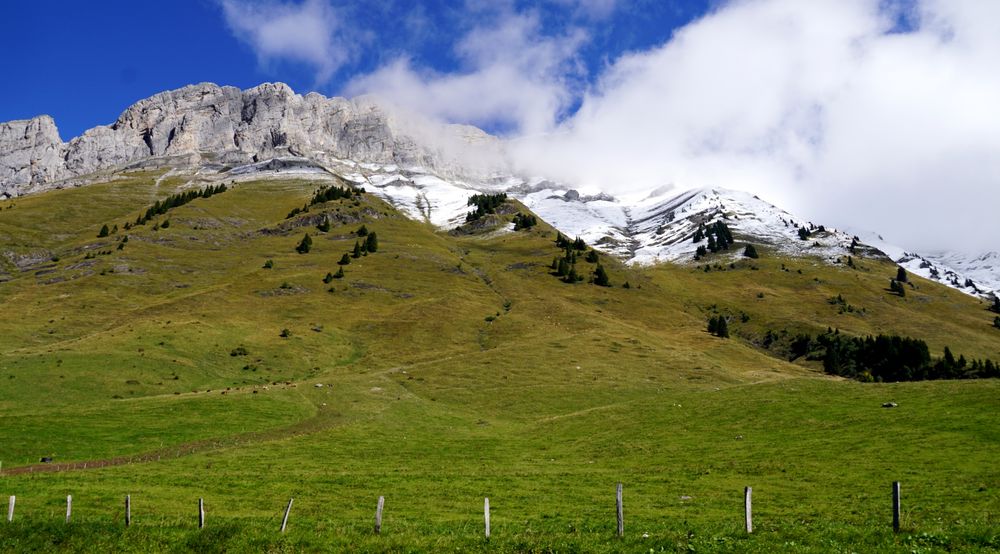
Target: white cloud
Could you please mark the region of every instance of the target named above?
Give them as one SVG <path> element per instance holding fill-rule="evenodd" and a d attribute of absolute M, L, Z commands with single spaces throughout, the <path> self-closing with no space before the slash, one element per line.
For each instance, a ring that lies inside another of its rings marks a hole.
<path fill-rule="evenodd" d="M 571 100 L 571 83 L 580 77 L 575 55 L 587 36 L 579 29 L 558 37 L 543 37 L 538 16 L 531 13 L 504 13 L 491 25 L 475 26 L 457 42 L 453 50 L 462 68 L 452 73 L 440 73 L 417 67 L 407 58 L 398 58 L 369 74 L 356 77 L 344 88 L 347 95 L 373 94 L 396 105 L 442 119 L 495 127 L 500 126 L 528 132 L 539 132 L 552 128 Z"/>
<path fill-rule="evenodd" d="M 350 57 L 348 42 L 340 38 L 339 34 L 343 29 L 335 11 L 326 0 L 305 0 L 301 3 L 264 0 L 221 0 L 224 17 L 232 32 L 253 49 L 260 63 L 266 65 L 278 60 L 288 60 L 312 66 L 316 72 L 316 83 L 321 84 L 327 82 L 333 75 Z"/>
<path fill-rule="evenodd" d="M 614 62 L 584 99 L 580 110 L 553 133 L 525 136 L 513 145 L 518 158 L 526 169 L 625 195 L 672 183 L 679 187 L 720 186 L 750 190 L 820 222 L 881 231 L 888 239 L 918 248 L 1000 248 L 1000 219 L 994 216 L 1000 193 L 1000 3 L 929 0 L 919 3 L 914 14 L 918 29 L 892 33 L 897 15 L 875 0 L 834 1 L 756 0 L 731 3 L 680 30 L 669 42 L 654 50 L 628 55 Z"/>

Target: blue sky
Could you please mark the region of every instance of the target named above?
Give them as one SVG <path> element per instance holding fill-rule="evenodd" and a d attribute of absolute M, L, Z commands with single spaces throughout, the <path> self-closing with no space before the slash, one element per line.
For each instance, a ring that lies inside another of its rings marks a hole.
<path fill-rule="evenodd" d="M 642 195 L 655 188 L 723 187 L 749 191 L 816 222 L 857 231 L 878 231 L 897 244 L 923 249 L 1000 250 L 1000 154 L 1000 2 L 979 0 L 424 0 L 222 0 L 59 2 L 3 2 L 0 13 L 6 29 L 0 35 L 0 121 L 52 114 L 65 141 L 94 125 L 111 123 L 131 103 L 161 91 L 204 80 L 246 88 L 268 81 L 284 81 L 301 93 L 317 91 L 327 95 L 375 95 L 386 105 L 442 121 L 474 124 L 506 138 L 508 155 L 521 171 L 619 195 Z"/>
<path fill-rule="evenodd" d="M 588 36 L 573 60 L 585 68 L 578 78 L 591 82 L 606 62 L 628 51 L 645 49 L 666 42 L 673 29 L 707 12 L 707 0 L 642 0 L 625 4 L 605 0 L 531 3 L 427 1 L 326 2 L 338 27 L 330 47 L 346 57 L 329 75 L 320 74 L 320 67 L 300 56 L 259 56 L 257 50 L 227 23 L 224 1 L 184 0 L 165 2 L 106 0 L 95 2 L 40 0 L 29 2 L 5 2 L 0 10 L 6 28 L 0 36 L 0 72 L 10 83 L 0 88 L 0 121 L 29 118 L 41 114 L 53 115 L 64 141 L 93 126 L 111 123 L 128 105 L 158 92 L 204 81 L 247 88 L 266 81 L 284 81 L 300 93 L 315 91 L 328 95 L 342 94 L 353 77 L 370 73 L 388 61 L 405 55 L 421 70 L 444 72 L 460 71 L 463 62 L 454 54 L 454 43 L 474 27 L 516 13 L 533 13 L 539 18 L 539 36 L 557 36 L 579 29 Z M 228 2 L 234 6 L 269 8 L 281 2 Z M 283 4 L 292 6 L 304 4 L 290 1 Z"/>

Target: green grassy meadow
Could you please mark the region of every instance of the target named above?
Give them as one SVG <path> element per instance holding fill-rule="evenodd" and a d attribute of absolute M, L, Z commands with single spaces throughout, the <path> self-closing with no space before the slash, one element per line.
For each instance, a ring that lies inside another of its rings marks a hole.
<path fill-rule="evenodd" d="M 221 194 L 173 209 L 155 221 L 170 227 L 122 229 L 155 201 L 181 189 L 184 179 L 139 172 L 112 182 L 0 202 L 0 500 L 17 495 L 14 521 L 0 521 L 0 551 L 219 552 L 371 551 L 376 552 L 991 552 L 1000 550 L 1000 383 L 996 380 L 865 384 L 824 376 L 818 362 L 788 359 L 761 344 L 766 331 L 900 334 L 926 340 L 936 357 L 947 346 L 968 358 L 1000 358 L 1000 338 L 985 303 L 921 278 L 903 299 L 885 290 L 896 268 L 882 259 L 857 259 L 857 268 L 783 257 L 762 248 L 759 261 L 712 257 L 711 266 L 630 267 L 602 255 L 614 286 L 566 285 L 550 274 L 555 231 L 543 223 L 528 231 L 455 236 L 404 217 L 375 196 L 329 202 L 287 221 L 285 214 L 309 201 L 318 184 L 297 180 L 240 183 Z M 363 224 L 378 235 L 379 249 L 344 266 L 345 277 L 325 283 Z M 708 335 L 705 323 L 716 312 L 735 316 L 730 340 Z M 891 482 L 902 482 L 902 533 L 891 532 Z M 743 488 L 753 486 L 755 533 L 743 532 Z M 615 537 L 615 486 L 624 483 L 625 537 Z M 372 532 L 377 497 L 387 498 L 382 534 Z M 491 498 L 492 538 L 483 539 L 483 497 Z M 334 226 L 324 234 L 306 220 L 326 212 Z M 295 498 L 286 534 L 277 531 L 288 498 Z M 842 313 L 828 300 L 840 294 L 859 311 Z M 312 251 L 299 255 L 294 249 L 306 231 L 313 237 Z M 133 525 L 125 529 L 122 500 L 131 494 Z M 207 526 L 197 529 L 197 499 L 205 498 Z M 97 238 L 102 224 L 119 225 L 118 234 Z M 65 497 L 73 494 L 73 520 L 65 524 Z M 49 455 L 63 471 L 37 461 Z"/>

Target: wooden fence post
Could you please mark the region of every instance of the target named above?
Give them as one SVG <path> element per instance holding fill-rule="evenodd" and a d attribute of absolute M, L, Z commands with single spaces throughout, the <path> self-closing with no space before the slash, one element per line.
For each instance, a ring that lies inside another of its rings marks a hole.
<path fill-rule="evenodd" d="M 66 523 L 69 523 L 71 519 L 72 505 L 72 496 L 67 494 L 66 505 Z"/>
<path fill-rule="evenodd" d="M 485 532 L 485 537 L 488 541 L 491 533 L 490 528 L 490 505 L 488 496 L 486 497 L 484 503 Z"/>
<path fill-rule="evenodd" d="M 8 522 L 12 522 L 14 514 L 15 504 L 16 500 L 16 496 L 12 495 L 9 498 L 8 514 L 7 518 Z"/>
<path fill-rule="evenodd" d="M 900 529 L 900 481 L 894 481 L 892 487 L 893 517 L 893 532 L 898 533 Z"/>
<path fill-rule="evenodd" d="M 752 515 L 752 488 L 748 486 L 745 489 L 745 529 L 748 534 L 753 532 Z"/>
<path fill-rule="evenodd" d="M 624 533 L 623 506 L 623 484 L 618 482 L 616 490 L 616 502 L 617 524 L 617 536 L 622 537 Z"/>
<path fill-rule="evenodd" d="M 375 525 L 374 530 L 375 534 L 380 534 L 381 529 L 382 525 L 382 516 L 384 505 L 384 496 L 380 496 L 378 499 L 375 520 Z"/>
<path fill-rule="evenodd" d="M 198 504 L 199 516 L 198 521 L 198 525 L 199 529 L 204 528 L 205 522 L 205 518 L 204 503 L 203 498 L 199 498 Z"/>
<path fill-rule="evenodd" d="M 130 495 L 126 495 L 125 500 L 125 525 L 126 527 L 130 526 L 131 522 L 131 508 Z"/>
<path fill-rule="evenodd" d="M 290 512 L 293 502 L 293 498 L 290 498 L 285 510 L 283 518 L 281 525 L 280 532 L 283 533 L 285 532 Z"/>

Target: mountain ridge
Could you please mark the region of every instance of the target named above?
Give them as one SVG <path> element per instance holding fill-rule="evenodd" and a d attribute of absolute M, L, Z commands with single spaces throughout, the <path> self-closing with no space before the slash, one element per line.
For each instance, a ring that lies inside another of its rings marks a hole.
<path fill-rule="evenodd" d="M 373 98 L 327 98 L 317 93 L 297 94 L 285 83 L 266 83 L 247 89 L 202 83 L 156 94 L 127 107 L 112 124 L 95 127 L 63 143 L 53 118 L 47 115 L 0 124 L 0 196 L 9 198 L 56 188 L 89 184 L 130 168 L 169 167 L 173 171 L 191 170 L 197 179 L 209 182 L 294 174 L 315 178 L 344 179 L 367 187 L 411 217 L 447 229 L 463 223 L 468 197 L 477 192 L 508 192 L 562 232 L 573 235 L 635 264 L 693 261 L 698 245 L 690 239 L 699 225 L 722 220 L 732 225 L 741 241 L 762 243 L 796 256 L 816 255 L 831 263 L 842 263 L 855 241 L 852 234 L 816 226 L 748 193 L 712 187 L 679 191 L 664 186 L 638 201 L 627 201 L 605 194 L 582 196 L 571 185 L 518 175 L 505 154 L 502 140 L 472 126 L 436 124 L 381 107 Z M 861 236 L 863 241 L 910 271 L 975 296 L 990 297 L 1000 288 L 1000 280 L 988 254 L 968 258 L 952 252 L 925 256 L 888 243 L 873 233 Z M 809 229 L 809 241 L 798 236 L 799 227 Z"/>

